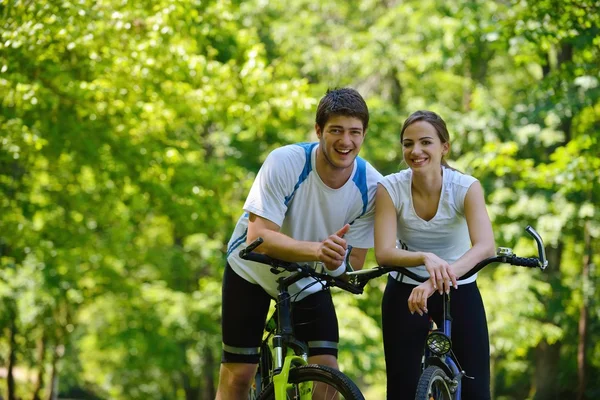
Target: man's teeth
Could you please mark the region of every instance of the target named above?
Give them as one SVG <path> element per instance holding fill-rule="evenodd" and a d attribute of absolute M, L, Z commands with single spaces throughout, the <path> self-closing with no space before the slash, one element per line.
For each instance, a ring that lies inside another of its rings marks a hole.
<path fill-rule="evenodd" d="M 342 150 L 338 149 L 337 151 L 344 154 L 348 154 L 351 150 Z"/>

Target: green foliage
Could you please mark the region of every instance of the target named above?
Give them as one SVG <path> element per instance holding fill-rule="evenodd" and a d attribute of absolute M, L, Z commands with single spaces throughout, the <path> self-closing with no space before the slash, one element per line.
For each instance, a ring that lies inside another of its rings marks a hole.
<path fill-rule="evenodd" d="M 477 0 L 448 4 L 436 0 L 323 2 L 159 0 L 139 3 L 112 0 L 44 2 L 0 0 L 0 295 L 0 366 L 6 367 L 12 348 L 19 368 L 44 376 L 47 392 L 53 365 L 58 365 L 62 392 L 90 392 L 101 398 L 211 398 L 220 354 L 220 285 L 226 245 L 256 171 L 270 150 L 285 143 L 312 140 L 315 102 L 329 86 L 354 86 L 366 97 L 372 116 L 362 155 L 386 175 L 401 168 L 399 133 L 403 120 L 415 109 L 426 108 L 439 112 L 447 121 L 452 137 L 452 165 L 479 178 L 485 189 L 498 243 L 527 256 L 535 251 L 522 229 L 529 223 L 541 231 L 554 264 L 541 275 L 503 267 L 483 273 L 479 280 L 488 311 L 497 397 L 532 396 L 536 349 L 545 342 L 561 345 L 556 390 L 565 398 L 575 397 L 578 325 L 583 305 L 588 311 L 587 365 L 589 378 L 600 372 L 598 270 L 600 172 L 600 77 L 599 2 L 594 0 L 493 2 Z M 385 279 L 379 280 L 361 297 L 336 296 L 342 336 L 340 364 L 374 398 L 382 397 L 384 369 L 380 330 L 380 302 Z M 20 394 L 29 398 L 34 385 L 17 381 Z M 589 399 L 600 390 L 591 377 L 586 388 Z M 591 254 L 591 272 L 582 278 L 585 254 Z M 588 249 L 584 245 L 584 230 L 592 237 Z M 16 349 L 6 339 L 16 331 Z"/>

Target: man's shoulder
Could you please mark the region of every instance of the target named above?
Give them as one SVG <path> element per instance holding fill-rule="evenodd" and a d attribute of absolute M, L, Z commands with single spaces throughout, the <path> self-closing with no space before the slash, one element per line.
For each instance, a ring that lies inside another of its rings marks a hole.
<path fill-rule="evenodd" d="M 363 172 L 366 176 L 366 180 L 370 183 L 374 183 L 375 184 L 381 180 L 383 176 L 374 166 L 367 161 L 361 157 L 357 157 L 356 160 L 358 167 L 359 173 Z"/>
<path fill-rule="evenodd" d="M 299 163 L 303 164 L 310 159 L 311 154 L 313 149 L 318 143 L 297 143 L 295 144 L 290 144 L 275 148 L 269 153 L 268 158 L 272 160 L 276 160 L 278 162 L 282 162 Z"/>
<path fill-rule="evenodd" d="M 304 155 L 311 152 L 318 143 L 316 142 L 302 142 L 300 143 L 296 143 L 284 145 L 274 149 L 271 153 L 281 154 L 300 155 Z"/>

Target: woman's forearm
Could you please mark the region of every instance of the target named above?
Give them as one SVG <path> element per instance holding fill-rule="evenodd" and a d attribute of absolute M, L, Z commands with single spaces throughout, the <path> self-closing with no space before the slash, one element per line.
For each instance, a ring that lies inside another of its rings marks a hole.
<path fill-rule="evenodd" d="M 379 265 L 409 267 L 413 267 L 423 265 L 425 257 L 424 253 L 404 250 L 396 248 L 389 248 L 385 249 L 380 249 L 376 250 L 376 260 Z"/>
<path fill-rule="evenodd" d="M 472 269 L 477 263 L 486 258 L 495 255 L 495 250 L 494 245 L 487 245 L 482 243 L 475 245 L 469 250 L 461 257 L 455 262 L 450 266 L 459 278 L 464 275 Z"/>

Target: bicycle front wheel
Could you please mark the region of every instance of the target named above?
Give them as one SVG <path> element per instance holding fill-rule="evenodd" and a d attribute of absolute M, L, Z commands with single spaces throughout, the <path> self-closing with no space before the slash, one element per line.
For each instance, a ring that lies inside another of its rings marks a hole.
<path fill-rule="evenodd" d="M 287 395 L 286 400 L 314 399 L 333 400 L 365 400 L 357 386 L 346 376 L 341 372 L 332 368 L 320 365 L 306 365 L 290 369 L 289 382 L 290 386 L 286 393 Z M 258 400 L 275 400 L 274 387 L 272 381 L 259 396 Z M 312 383 L 312 385 L 300 385 L 306 383 Z"/>
<path fill-rule="evenodd" d="M 440 368 L 436 366 L 428 366 L 423 372 L 419 380 L 415 400 L 453 400 L 454 396 L 451 391 L 448 383 L 450 380 L 444 371 Z"/>

